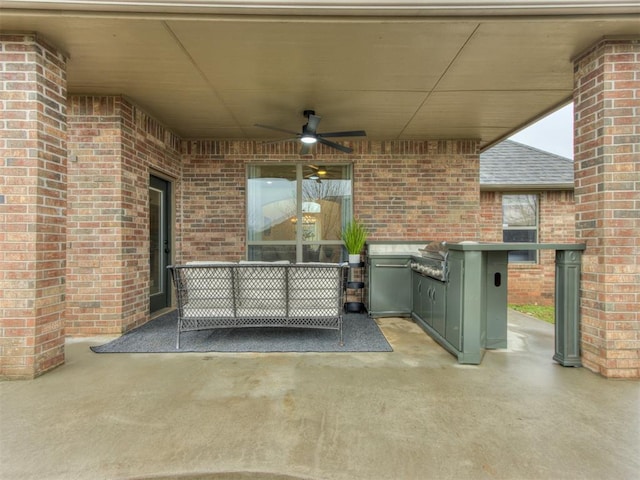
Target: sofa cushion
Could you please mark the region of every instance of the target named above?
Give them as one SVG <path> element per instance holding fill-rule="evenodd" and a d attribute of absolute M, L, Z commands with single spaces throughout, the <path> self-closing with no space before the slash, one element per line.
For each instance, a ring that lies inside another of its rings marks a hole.
<path fill-rule="evenodd" d="M 201 304 L 197 306 L 191 306 L 187 304 L 183 307 L 182 316 L 184 319 L 207 318 L 233 318 L 235 317 L 233 308 L 206 308 L 206 305 Z"/>
<path fill-rule="evenodd" d="M 286 273 L 287 267 L 270 264 L 247 264 L 238 265 L 235 270 L 236 274 L 236 288 L 237 310 L 238 316 L 263 317 L 286 316 Z"/>
<path fill-rule="evenodd" d="M 288 286 L 289 290 L 289 316 L 296 317 L 338 316 L 341 311 L 343 300 L 343 293 L 341 287 L 341 277 L 342 271 L 337 264 L 319 264 L 297 264 L 298 266 L 289 270 Z M 303 265 L 309 265 L 306 269 Z"/>
<path fill-rule="evenodd" d="M 291 263 L 287 260 L 269 261 L 263 261 L 245 260 L 241 260 L 237 263 L 245 265 L 287 265 Z"/>
<path fill-rule="evenodd" d="M 186 262 L 186 265 L 233 265 L 237 264 L 235 262 L 223 261 L 222 261 L 200 260 L 198 261 L 192 261 Z"/>

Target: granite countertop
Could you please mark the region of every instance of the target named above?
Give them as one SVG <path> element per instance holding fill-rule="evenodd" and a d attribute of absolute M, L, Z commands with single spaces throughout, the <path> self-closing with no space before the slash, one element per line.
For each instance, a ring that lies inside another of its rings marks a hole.
<path fill-rule="evenodd" d="M 530 250 L 565 250 L 582 251 L 586 249 L 586 244 L 571 243 L 573 244 L 551 243 L 515 243 L 481 242 L 469 241 L 465 242 L 446 243 L 449 250 L 464 251 L 507 251 Z M 367 242 L 367 256 L 421 256 L 420 248 L 421 250 L 431 241 L 425 240 L 423 241 L 375 241 Z"/>
<path fill-rule="evenodd" d="M 447 245 L 450 250 L 477 251 L 506 251 L 529 250 L 577 250 L 581 251 L 585 250 L 586 246 L 585 244 L 570 244 L 548 243 L 502 243 L 480 242 L 460 242 L 456 243 L 448 243 Z"/>

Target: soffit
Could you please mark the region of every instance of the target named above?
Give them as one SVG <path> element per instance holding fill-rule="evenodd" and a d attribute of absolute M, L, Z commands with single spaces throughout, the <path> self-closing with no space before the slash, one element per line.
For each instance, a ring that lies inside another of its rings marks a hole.
<path fill-rule="evenodd" d="M 288 135 L 254 127 L 255 122 L 298 131 L 305 121 L 301 111 L 312 108 L 323 118 L 318 131 L 364 129 L 372 140 L 451 138 L 478 138 L 487 147 L 571 98 L 573 86 L 573 58 L 604 36 L 637 35 L 639 16 L 447 17 L 246 16 L 87 12 L 61 12 L 6 10 L 0 12 L 1 31 L 34 31 L 68 55 L 68 90 L 70 94 L 123 94 L 184 138 L 227 138 L 273 139 Z"/>

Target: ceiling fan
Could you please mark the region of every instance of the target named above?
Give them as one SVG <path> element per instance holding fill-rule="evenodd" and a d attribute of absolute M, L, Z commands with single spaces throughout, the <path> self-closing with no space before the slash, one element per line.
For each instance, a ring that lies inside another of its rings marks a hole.
<path fill-rule="evenodd" d="M 331 177 L 326 167 L 321 166 L 317 166 L 309 164 L 308 167 L 313 171 L 307 175 L 303 178 L 314 180 L 318 183 L 321 183 L 321 180 L 324 179 L 331 178 Z"/>
<path fill-rule="evenodd" d="M 279 140 L 276 142 L 294 140 L 299 139 L 302 143 L 300 154 L 303 155 L 310 153 L 312 145 L 317 142 L 346 153 L 351 153 L 353 149 L 326 139 L 326 138 L 366 136 L 366 132 L 362 130 L 346 131 L 318 133 L 317 130 L 321 117 L 316 115 L 314 110 L 305 110 L 303 114 L 307 119 L 307 123 L 303 125 L 301 133 L 296 132 L 272 126 L 260 124 L 254 124 L 258 127 L 288 133 L 296 137 Z"/>

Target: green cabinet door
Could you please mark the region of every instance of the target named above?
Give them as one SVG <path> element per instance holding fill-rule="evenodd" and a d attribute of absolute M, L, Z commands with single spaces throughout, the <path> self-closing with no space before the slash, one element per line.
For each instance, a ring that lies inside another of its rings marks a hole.
<path fill-rule="evenodd" d="M 392 257 L 372 257 L 368 259 L 369 290 L 368 295 L 368 310 L 370 315 L 374 317 L 393 316 L 410 316 L 412 307 L 412 296 L 410 256 L 394 256 Z"/>
<path fill-rule="evenodd" d="M 446 309 L 446 287 L 444 283 L 434 279 L 428 279 L 429 291 L 430 315 L 433 327 L 441 336 L 446 338 L 445 324 L 446 325 L 445 319 Z"/>
<path fill-rule="evenodd" d="M 416 272 L 412 272 L 413 303 L 413 314 L 418 317 L 418 320 L 432 326 L 432 321 L 430 313 L 430 301 L 427 294 L 427 279 L 423 276 Z"/>

